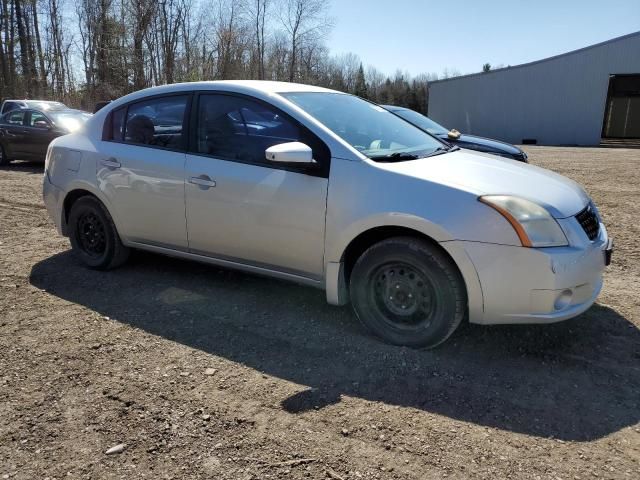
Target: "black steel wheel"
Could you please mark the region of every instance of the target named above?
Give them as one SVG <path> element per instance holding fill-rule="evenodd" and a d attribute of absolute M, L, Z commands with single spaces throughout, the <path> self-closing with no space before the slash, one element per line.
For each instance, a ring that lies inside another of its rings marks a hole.
<path fill-rule="evenodd" d="M 68 221 L 68 230 L 72 248 L 77 257 L 88 267 L 103 270 L 114 268 L 125 262 L 129 254 L 129 249 L 122 244 L 112 219 L 107 210 L 99 200 L 91 195 L 80 198 L 72 205 Z"/>
<path fill-rule="evenodd" d="M 466 312 L 467 301 L 464 283 L 457 268 L 446 254 L 437 247 L 419 239 L 408 237 L 396 237 L 381 242 L 368 249 L 357 261 L 351 274 L 350 289 L 352 304 L 358 318 L 375 334 L 389 343 L 419 348 L 434 347 L 447 339 L 462 321 Z"/>
<path fill-rule="evenodd" d="M 84 253 L 93 257 L 99 257 L 104 255 L 107 246 L 106 237 L 105 226 L 101 218 L 91 211 L 85 211 L 80 214 L 77 220 L 77 226 L 76 233 L 78 238 L 78 242 Z"/>

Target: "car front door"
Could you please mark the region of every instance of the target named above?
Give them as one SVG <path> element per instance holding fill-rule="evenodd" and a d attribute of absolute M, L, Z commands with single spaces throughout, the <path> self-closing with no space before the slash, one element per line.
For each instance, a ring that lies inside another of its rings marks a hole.
<path fill-rule="evenodd" d="M 37 160 L 44 160 L 49 143 L 55 138 L 61 134 L 54 132 L 53 127 L 49 119 L 43 113 L 32 110 L 27 112 L 25 134 L 28 140 L 25 146 L 25 154 L 31 158 Z"/>
<path fill-rule="evenodd" d="M 186 164 L 186 209 L 190 252 L 256 267 L 274 270 L 308 279 L 319 280 L 323 274 L 325 220 L 330 154 L 324 143 L 304 127 L 272 106 L 247 97 L 222 94 L 200 94 L 195 104 L 192 117 L 195 127 Z M 307 143 L 313 150 L 318 166 L 312 170 L 284 166 L 267 162 L 264 151 L 270 146 L 293 141 Z"/>
<path fill-rule="evenodd" d="M 185 210 L 185 193 L 184 176 L 186 141 L 186 108 L 190 101 L 190 95 L 173 95 L 149 98 L 112 111 L 107 117 L 103 140 L 96 156 L 98 186 L 106 197 L 117 221 L 120 234 L 130 241 L 153 246 L 186 251 L 187 245 Z M 164 115 L 169 109 L 173 115 Z"/>
<path fill-rule="evenodd" d="M 27 149 L 28 145 L 26 127 L 26 120 L 27 112 L 24 110 L 13 110 L 3 116 L 0 126 L 0 134 L 3 140 L 3 144 L 6 150 L 6 154 L 13 159 L 23 159 L 28 156 Z"/>

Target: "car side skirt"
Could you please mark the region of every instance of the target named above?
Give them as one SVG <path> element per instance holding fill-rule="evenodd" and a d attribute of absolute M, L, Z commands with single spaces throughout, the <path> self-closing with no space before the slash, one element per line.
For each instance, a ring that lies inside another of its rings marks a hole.
<path fill-rule="evenodd" d="M 304 285 L 322 289 L 324 285 L 322 281 L 300 275 L 268 268 L 235 261 L 178 250 L 159 246 L 136 242 L 124 242 L 127 246 L 173 257 L 185 259 L 218 266 L 233 269 L 284 280 Z"/>

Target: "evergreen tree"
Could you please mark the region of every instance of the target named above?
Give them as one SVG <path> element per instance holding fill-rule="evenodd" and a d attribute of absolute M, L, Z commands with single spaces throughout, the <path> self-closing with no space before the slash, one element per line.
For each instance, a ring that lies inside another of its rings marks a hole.
<path fill-rule="evenodd" d="M 368 98 L 368 90 L 362 63 L 361 62 L 356 76 L 355 89 L 354 93 L 358 96 L 364 98 Z"/>

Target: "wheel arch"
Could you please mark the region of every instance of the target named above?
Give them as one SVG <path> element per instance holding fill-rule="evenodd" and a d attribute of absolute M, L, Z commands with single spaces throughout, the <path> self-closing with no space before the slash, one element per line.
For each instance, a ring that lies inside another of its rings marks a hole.
<path fill-rule="evenodd" d="M 382 225 L 369 228 L 361 232 L 352 239 L 343 250 L 338 262 L 327 262 L 326 281 L 327 299 L 330 304 L 341 305 L 348 303 L 348 284 L 351 272 L 358 258 L 369 248 L 375 244 L 386 239 L 399 236 L 419 238 L 442 252 L 451 260 L 458 270 L 463 280 L 466 290 L 468 302 L 469 319 L 473 324 L 481 321 L 483 314 L 483 297 L 478 275 L 474 266 L 461 243 L 454 240 L 439 241 L 426 233 L 414 228 L 398 225 Z"/>
<path fill-rule="evenodd" d="M 340 262 L 344 263 L 344 272 L 346 281 L 348 282 L 353 268 L 357 260 L 368 248 L 381 241 L 394 237 L 412 237 L 420 239 L 440 250 L 448 256 L 451 257 L 433 238 L 417 230 L 408 227 L 391 225 L 385 225 L 371 228 L 361 233 L 351 240 L 344 250 L 340 259 Z"/>
<path fill-rule="evenodd" d="M 92 185 L 82 182 L 73 184 L 65 195 L 62 202 L 61 215 L 61 228 L 63 235 L 68 236 L 68 220 L 71 209 L 74 203 L 80 198 L 87 196 L 91 196 L 100 201 L 113 220 L 119 232 L 118 222 L 108 204 L 100 193 Z"/>

